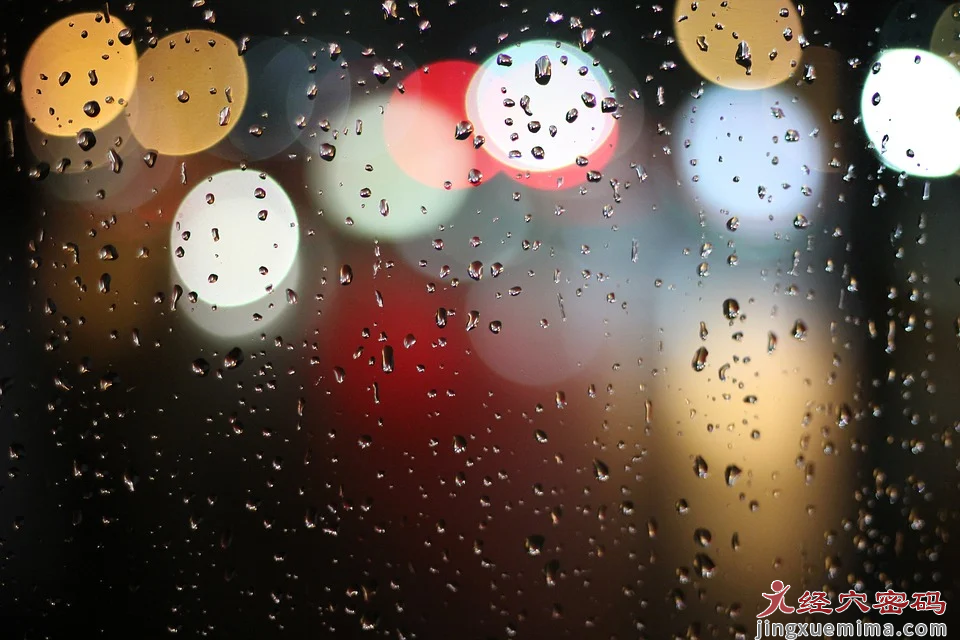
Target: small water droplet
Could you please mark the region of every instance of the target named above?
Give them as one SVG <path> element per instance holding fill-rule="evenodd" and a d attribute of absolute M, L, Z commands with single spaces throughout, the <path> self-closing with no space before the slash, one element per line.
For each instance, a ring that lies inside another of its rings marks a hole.
<path fill-rule="evenodd" d="M 336 147 L 329 143 L 322 143 L 319 148 L 319 154 L 320 158 L 327 161 L 331 161 L 335 158 L 336 152 Z"/>
<path fill-rule="evenodd" d="M 699 455 L 695 457 L 693 469 L 697 477 L 704 479 L 708 477 L 708 464 L 702 456 Z"/>
<path fill-rule="evenodd" d="M 234 347 L 227 352 L 224 357 L 224 365 L 225 369 L 235 369 L 243 363 L 244 359 L 243 351 L 238 347 Z"/>
<path fill-rule="evenodd" d="M 609 468 L 606 463 L 598 459 L 594 459 L 593 466 L 594 474 L 597 480 L 602 482 L 608 480 L 610 476 Z"/>
<path fill-rule="evenodd" d="M 535 79 L 538 84 L 545 85 L 549 83 L 552 75 L 552 66 L 549 56 L 543 55 L 535 62 Z"/>
<path fill-rule="evenodd" d="M 705 346 L 700 346 L 697 350 L 693 359 L 692 364 L 693 369 L 698 372 L 703 371 L 707 363 L 708 351 Z"/>
<path fill-rule="evenodd" d="M 210 365 L 204 358 L 199 358 L 191 363 L 191 369 L 194 374 L 199 377 L 204 377 L 208 375 L 210 370 Z"/>
<path fill-rule="evenodd" d="M 470 137 L 474 131 L 474 125 L 468 120 L 462 120 L 457 123 L 455 130 L 455 138 L 458 140 L 464 140 Z"/>

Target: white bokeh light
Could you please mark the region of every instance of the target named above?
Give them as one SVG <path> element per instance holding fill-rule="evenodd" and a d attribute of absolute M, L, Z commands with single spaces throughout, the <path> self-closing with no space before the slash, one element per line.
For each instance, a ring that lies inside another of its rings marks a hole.
<path fill-rule="evenodd" d="M 578 156 L 588 156 L 600 148 L 615 128 L 615 119 L 601 107 L 603 99 L 610 97 L 611 83 L 602 67 L 594 65 L 593 59 L 575 47 L 548 40 L 535 40 L 505 49 L 484 62 L 471 83 L 467 96 L 467 113 L 479 132 L 486 136 L 485 148 L 498 161 L 515 170 L 541 172 L 574 165 Z M 550 78 L 544 85 L 537 81 L 536 62 L 545 56 L 549 60 Z M 532 151 L 536 146 L 543 150 L 542 158 L 535 157 Z M 576 109 L 576 118 L 569 122 L 567 113 Z M 592 96 L 596 103 L 589 107 L 584 97 Z M 525 96 L 529 98 L 528 115 L 522 103 Z M 507 67 L 502 56 L 509 56 L 510 62 Z M 556 127 L 556 135 L 551 135 L 551 127 Z M 519 157 L 511 157 L 511 152 L 519 152 Z M 510 140 L 515 133 L 517 140 Z"/>
<path fill-rule="evenodd" d="M 252 170 L 229 170 L 210 177 L 193 188 L 180 205 L 172 228 L 170 248 L 176 275 L 186 291 L 195 291 L 201 301 L 224 307 L 242 306 L 256 301 L 265 296 L 288 274 L 296 259 L 299 242 L 299 229 L 293 205 L 281 186 L 270 177 Z"/>
<path fill-rule="evenodd" d="M 826 146 L 813 113 L 786 90 L 780 88 L 751 92 L 710 86 L 699 99 L 689 99 L 679 113 L 672 147 L 678 175 L 683 184 L 687 184 L 711 224 L 723 225 L 729 217 L 739 217 L 743 233 L 766 233 L 787 228 L 798 213 L 811 218 L 818 202 L 823 176 L 814 169 L 822 166 Z"/>
<path fill-rule="evenodd" d="M 430 233 L 457 213 L 466 197 L 465 190 L 427 186 L 408 176 L 390 155 L 385 136 L 384 112 L 389 107 L 386 97 L 382 95 L 383 103 L 371 98 L 351 110 L 351 117 L 362 124 L 362 133 L 358 135 L 353 129 L 328 143 L 335 147 L 335 155 L 328 162 L 318 153 L 307 166 L 308 178 L 324 220 L 336 229 L 365 237 L 396 241 Z M 428 111 L 432 108 L 426 103 L 422 108 Z M 444 117 L 441 111 L 437 110 L 437 117 Z"/>
<path fill-rule="evenodd" d="M 960 102 L 960 72 L 949 62 L 933 53 L 917 49 L 898 49 L 884 52 L 868 72 L 861 99 L 863 125 L 867 135 L 880 159 L 889 167 L 916 176 L 934 177 L 950 175 L 960 169 L 960 119 L 956 116 Z"/>

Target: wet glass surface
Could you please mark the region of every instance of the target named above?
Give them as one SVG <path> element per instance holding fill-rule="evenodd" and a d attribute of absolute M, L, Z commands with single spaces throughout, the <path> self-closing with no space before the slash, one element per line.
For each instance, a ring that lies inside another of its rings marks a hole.
<path fill-rule="evenodd" d="M 938 1 L 804 3 L 738 0 L 652 4 L 459 0 L 322 3 L 189 0 L 118 3 L 0 0 L 0 182 L 4 213 L 0 245 L 0 419 L 0 610 L 5 637 L 450 638 L 755 638 L 759 622 L 932 624 L 951 621 L 911 595 L 935 592 L 951 609 L 956 588 L 957 455 L 960 316 L 957 199 L 960 195 L 960 6 Z M 778 581 L 795 611 L 764 616 Z M 886 612 L 878 592 L 906 593 L 904 605 Z M 851 592 L 867 597 L 867 612 L 849 602 Z"/>

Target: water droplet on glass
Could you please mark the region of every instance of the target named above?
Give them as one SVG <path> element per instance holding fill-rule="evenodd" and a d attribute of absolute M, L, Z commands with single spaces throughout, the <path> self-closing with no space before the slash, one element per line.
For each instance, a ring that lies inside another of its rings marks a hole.
<path fill-rule="evenodd" d="M 535 556 L 540 555 L 541 552 L 545 543 L 545 538 L 541 535 L 531 535 L 526 538 L 524 544 L 525 551 L 531 556 Z"/>
<path fill-rule="evenodd" d="M 538 84 L 545 85 L 549 83 L 552 75 L 552 67 L 551 62 L 548 56 L 543 55 L 535 62 L 535 79 Z"/>
<path fill-rule="evenodd" d="M 234 347 L 224 355 L 224 369 L 235 369 L 243 363 L 244 359 L 243 351 L 238 347 Z"/>
<path fill-rule="evenodd" d="M 470 137 L 474 131 L 473 123 L 467 120 L 463 120 L 458 122 L 455 129 L 455 138 L 458 140 L 464 140 Z"/>
<path fill-rule="evenodd" d="M 725 300 L 723 303 L 723 315 L 728 319 L 733 320 L 740 316 L 740 307 L 737 300 L 731 298 Z"/>
<path fill-rule="evenodd" d="M 736 63 L 744 68 L 747 75 L 751 75 L 752 59 L 749 44 L 745 41 L 739 41 L 735 55 L 735 59 Z"/>
<path fill-rule="evenodd" d="M 80 149 L 87 152 L 95 146 L 97 140 L 93 131 L 89 129 L 82 129 L 77 134 L 76 141 Z"/>
<path fill-rule="evenodd" d="M 593 465 L 594 474 L 597 480 L 603 482 L 609 479 L 610 474 L 608 466 L 602 461 L 594 458 Z"/>
<path fill-rule="evenodd" d="M 353 272 L 351 267 L 348 263 L 341 266 L 339 274 L 339 280 L 340 284 L 345 286 L 351 284 L 353 277 Z"/>
<path fill-rule="evenodd" d="M 708 474 L 708 467 L 707 463 L 703 457 L 698 455 L 695 459 L 693 468 L 695 473 L 699 478 L 703 479 L 707 478 Z"/>
<path fill-rule="evenodd" d="M 703 371 L 707 364 L 708 350 L 703 345 L 697 349 L 692 362 L 693 369 L 698 372 Z"/>
<path fill-rule="evenodd" d="M 708 579 L 713 577 L 715 574 L 715 564 L 711 558 L 707 555 L 699 552 L 695 557 L 693 563 L 694 569 L 700 577 Z"/>
<path fill-rule="evenodd" d="M 108 151 L 107 155 L 108 159 L 108 163 L 112 172 L 118 175 L 122 170 L 123 164 L 123 160 L 115 150 L 111 148 Z"/>
<path fill-rule="evenodd" d="M 336 152 L 336 147 L 329 143 L 322 143 L 319 148 L 319 154 L 320 158 L 327 161 L 331 161 L 335 158 Z"/>
<path fill-rule="evenodd" d="M 479 311 L 472 310 L 467 313 L 466 331 L 471 331 L 478 327 L 480 316 Z"/>
<path fill-rule="evenodd" d="M 731 464 L 725 468 L 724 476 L 726 484 L 731 487 L 735 485 L 739 478 L 742 472 L 740 468 L 735 465 Z"/>
<path fill-rule="evenodd" d="M 199 377 L 204 377 L 208 375 L 210 370 L 210 365 L 204 358 L 199 358 L 191 363 L 191 369 L 194 374 Z"/>
<path fill-rule="evenodd" d="M 798 340 L 802 341 L 806 338 L 808 329 L 807 326 L 803 320 L 798 319 L 795 323 L 793 329 L 793 337 Z"/>

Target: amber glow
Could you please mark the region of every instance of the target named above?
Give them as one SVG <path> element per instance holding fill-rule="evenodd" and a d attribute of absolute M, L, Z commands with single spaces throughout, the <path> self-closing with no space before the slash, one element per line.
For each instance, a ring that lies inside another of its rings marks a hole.
<path fill-rule="evenodd" d="M 678 2 L 674 14 L 675 34 L 683 55 L 695 70 L 707 80 L 733 89 L 758 89 L 773 86 L 789 78 L 800 63 L 802 31 L 799 15 L 792 2 L 771 2 L 765 0 L 711 0 L 707 2 Z M 749 63 L 739 53 L 742 46 L 749 50 Z"/>
<path fill-rule="evenodd" d="M 56 136 L 73 136 L 80 130 L 86 128 L 96 131 L 119 116 L 135 86 L 137 75 L 137 54 L 132 44 L 122 44 L 121 34 L 127 27 L 114 16 L 107 20 L 101 13 L 82 13 L 62 19 L 48 27 L 33 43 L 24 61 L 21 79 L 24 106 L 30 121 L 42 132 Z"/>
<path fill-rule="evenodd" d="M 169 155 L 188 155 L 210 148 L 228 135 L 242 113 L 248 95 L 248 80 L 245 65 L 235 44 L 228 38 L 212 31 L 200 30 L 178 32 L 162 39 L 156 48 L 148 50 L 141 58 L 137 88 L 129 108 L 131 129 L 144 147 Z"/>

